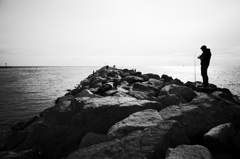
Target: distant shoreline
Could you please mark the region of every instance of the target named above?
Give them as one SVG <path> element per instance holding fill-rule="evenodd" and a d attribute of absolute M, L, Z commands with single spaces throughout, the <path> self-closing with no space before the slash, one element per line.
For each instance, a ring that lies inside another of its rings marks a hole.
<path fill-rule="evenodd" d="M 43 66 L 0 66 L 0 69 L 4 69 L 15 68 L 34 68 L 45 67 Z"/>

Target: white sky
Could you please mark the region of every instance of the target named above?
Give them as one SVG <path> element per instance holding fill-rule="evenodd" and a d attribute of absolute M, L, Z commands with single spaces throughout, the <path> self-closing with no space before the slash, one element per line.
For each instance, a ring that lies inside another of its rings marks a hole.
<path fill-rule="evenodd" d="M 100 66 L 106 64 L 119 66 L 136 65 L 145 66 L 149 65 L 153 66 L 162 65 L 194 65 L 194 54 L 198 55 L 201 54 L 200 46 L 206 45 L 211 49 L 212 55 L 211 65 L 239 65 L 240 57 L 240 0 L 0 0 L 0 65 L 5 65 L 5 61 L 8 65 L 19 66 Z"/>

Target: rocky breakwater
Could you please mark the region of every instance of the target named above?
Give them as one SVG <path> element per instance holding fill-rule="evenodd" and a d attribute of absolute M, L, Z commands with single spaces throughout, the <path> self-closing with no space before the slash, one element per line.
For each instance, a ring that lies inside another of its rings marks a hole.
<path fill-rule="evenodd" d="M 190 82 L 184 83 L 177 79 L 164 75 L 160 76 L 156 74 L 143 74 L 135 70 L 123 69 L 118 69 L 110 67 L 103 67 L 87 77 L 74 89 L 70 91 L 64 96 L 57 99 L 55 106 L 48 108 L 36 116 L 26 122 L 20 122 L 12 127 L 12 131 L 5 134 L 1 141 L 1 149 L 0 158 L 28 159 L 33 158 L 40 159 L 57 159 L 64 158 L 68 159 L 111 158 L 117 159 L 136 158 L 156 159 L 191 158 L 240 158 L 240 107 L 238 97 L 231 94 L 230 90 L 223 88 L 219 88 L 212 84 L 207 88 L 199 86 L 200 82 Z"/>

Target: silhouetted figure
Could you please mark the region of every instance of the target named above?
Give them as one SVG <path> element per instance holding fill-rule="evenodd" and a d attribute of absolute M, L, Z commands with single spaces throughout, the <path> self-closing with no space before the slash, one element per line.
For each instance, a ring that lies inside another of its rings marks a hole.
<path fill-rule="evenodd" d="M 203 86 L 206 87 L 208 86 L 208 79 L 207 70 L 210 63 L 211 55 L 210 49 L 208 48 L 204 45 L 200 48 L 203 52 L 200 56 L 197 57 L 201 60 L 201 73 L 203 80 Z"/>

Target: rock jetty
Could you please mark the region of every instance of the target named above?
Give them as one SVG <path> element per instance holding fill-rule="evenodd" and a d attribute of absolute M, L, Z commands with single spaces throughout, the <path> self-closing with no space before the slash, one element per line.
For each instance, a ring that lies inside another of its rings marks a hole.
<path fill-rule="evenodd" d="M 75 89 L 71 90 L 63 96 L 56 99 L 54 106 L 46 109 L 38 115 L 25 122 L 20 122 L 13 126 L 11 131 L 2 136 L 0 158 L 7 159 L 101 159 L 186 159 L 190 158 L 199 159 L 217 159 L 222 158 L 229 159 L 240 158 L 240 103 L 238 97 L 234 95 L 226 88 L 219 88 L 212 83 L 207 87 L 202 87 L 200 82 L 188 82 L 184 83 L 178 79 L 174 79 L 166 75 L 159 75 L 151 73 L 143 74 L 135 70 L 123 69 L 118 69 L 114 67 L 104 66 L 90 75 L 79 84 Z"/>

